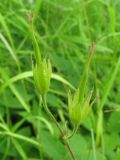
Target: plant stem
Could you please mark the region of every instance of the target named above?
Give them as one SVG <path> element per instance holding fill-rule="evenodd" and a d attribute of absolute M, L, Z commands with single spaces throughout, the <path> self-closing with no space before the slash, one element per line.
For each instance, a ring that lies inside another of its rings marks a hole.
<path fill-rule="evenodd" d="M 38 118 L 37 123 L 37 136 L 36 134 L 38 142 L 40 142 L 40 122 Z M 39 149 L 39 157 L 40 155 L 42 159 L 42 149 Z M 38 109 L 38 117 L 40 117 L 40 108 L 39 106 Z M 40 104 L 38 105 L 40 106 Z M 40 100 L 40 99 L 39 98 L 39 100 Z M 40 102 L 39 101 L 39 103 L 40 103 Z"/>
<path fill-rule="evenodd" d="M 65 138 L 68 139 L 72 138 L 78 129 L 78 126 L 74 126 L 73 132 L 67 137 Z"/>
<path fill-rule="evenodd" d="M 53 115 L 48 108 L 46 100 L 46 94 L 44 94 L 43 96 L 42 94 L 43 104 L 46 111 L 50 117 L 55 123 L 59 130 L 63 139 L 63 141 L 65 141 L 66 146 L 71 156 L 72 160 L 76 160 L 72 150 L 66 138 L 64 138 L 65 136 L 63 131 L 59 124 Z"/>

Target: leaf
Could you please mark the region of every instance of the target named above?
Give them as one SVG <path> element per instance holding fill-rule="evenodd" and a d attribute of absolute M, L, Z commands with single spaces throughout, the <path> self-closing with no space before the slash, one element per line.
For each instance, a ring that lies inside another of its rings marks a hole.
<path fill-rule="evenodd" d="M 41 135 L 41 138 L 43 146 L 44 152 L 46 153 L 47 157 L 52 159 L 53 160 L 59 160 L 64 159 L 65 155 L 66 157 L 66 152 L 67 152 L 65 147 L 59 140 L 54 137 L 50 137 L 52 136 L 48 134 L 48 132 L 43 131 Z M 69 160 L 68 158 L 67 160 Z"/>
<path fill-rule="evenodd" d="M 11 55 L 13 59 L 16 63 L 19 67 L 19 63 L 20 64 L 18 59 L 16 55 L 7 41 L 4 36 L 0 33 L 0 38 L 9 52 Z"/>
<path fill-rule="evenodd" d="M 104 86 L 104 91 L 103 92 L 104 94 L 101 101 L 99 106 L 98 107 L 99 110 L 103 110 L 101 109 L 103 108 L 105 103 L 107 99 L 111 88 L 116 77 L 118 71 L 120 67 L 120 57 L 119 57 L 117 62 L 115 66 L 116 67 L 113 67 L 110 73 L 109 78 L 106 82 L 106 84 Z"/>
<path fill-rule="evenodd" d="M 115 133 L 119 133 L 120 131 L 120 127 L 117 126 L 120 126 L 120 112 L 114 112 L 112 113 L 111 114 L 108 120 L 107 125 L 107 130 L 110 132 Z"/>
<path fill-rule="evenodd" d="M 4 91 L 4 89 L 10 85 L 10 84 L 22 79 L 25 79 L 29 77 L 32 77 L 33 75 L 32 71 L 28 71 L 21 73 L 9 79 L 4 83 L 6 84 L 3 84 L 0 88 L 0 93 Z M 59 75 L 55 74 L 52 74 L 52 79 L 54 79 L 61 82 L 62 83 L 66 85 L 71 88 L 71 89 L 76 90 L 74 86 L 65 79 Z"/>
<path fill-rule="evenodd" d="M 20 92 L 19 94 L 19 91 L 17 89 L 14 85 L 15 84 L 10 83 L 12 84 L 9 84 L 9 87 L 18 100 L 22 105 L 27 112 L 30 112 L 30 107 L 29 106 L 25 101 L 21 94 Z M 1 71 L 3 78 L 6 79 L 4 80 L 9 82 L 9 76 L 8 76 L 6 71 L 4 70 L 0 70 L 0 73 Z"/>
<path fill-rule="evenodd" d="M 12 138 L 12 141 L 19 154 L 20 154 L 23 160 L 28 160 L 27 156 L 21 145 L 22 144 L 18 144 L 20 143 L 16 140 Z"/>

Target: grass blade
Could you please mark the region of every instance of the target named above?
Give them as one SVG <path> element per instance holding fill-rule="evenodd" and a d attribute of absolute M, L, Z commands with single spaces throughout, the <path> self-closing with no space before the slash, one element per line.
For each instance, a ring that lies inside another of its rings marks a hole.
<path fill-rule="evenodd" d="M 98 108 L 99 110 L 103 110 L 101 109 L 103 108 L 108 96 L 110 92 L 110 90 L 112 86 L 118 71 L 120 67 L 120 57 L 119 57 L 117 62 L 114 68 L 113 67 L 110 73 L 109 80 L 107 81 L 106 82 L 104 89 L 104 93 L 103 91 L 104 95 L 100 103 L 100 106 Z"/>

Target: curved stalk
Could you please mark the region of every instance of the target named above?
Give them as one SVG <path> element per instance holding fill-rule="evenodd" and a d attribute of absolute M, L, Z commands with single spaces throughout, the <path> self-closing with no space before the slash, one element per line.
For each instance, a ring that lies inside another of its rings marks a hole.
<path fill-rule="evenodd" d="M 60 132 L 63 139 L 64 142 L 65 140 L 65 144 L 71 156 L 72 160 L 76 160 L 72 150 L 66 138 L 65 137 L 64 133 L 62 129 L 57 121 L 53 115 L 48 108 L 46 100 L 46 94 L 44 94 L 43 96 L 42 94 L 43 105 L 47 113 L 50 117 L 55 123 Z"/>
<path fill-rule="evenodd" d="M 65 138 L 68 139 L 69 139 L 73 137 L 76 133 L 78 129 L 78 126 L 74 126 L 73 132 L 67 137 Z"/>

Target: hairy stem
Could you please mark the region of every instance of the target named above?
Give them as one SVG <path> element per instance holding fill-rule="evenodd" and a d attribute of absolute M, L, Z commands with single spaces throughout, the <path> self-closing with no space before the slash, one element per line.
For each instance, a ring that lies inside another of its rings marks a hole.
<path fill-rule="evenodd" d="M 53 115 L 48 108 L 46 100 L 46 94 L 44 94 L 43 96 L 42 94 L 43 104 L 46 111 L 50 117 L 55 123 L 60 132 L 63 139 L 64 142 L 65 140 L 65 144 L 71 156 L 72 160 L 76 160 L 72 150 L 66 138 L 65 137 L 64 133 L 62 129 L 57 121 Z"/>

